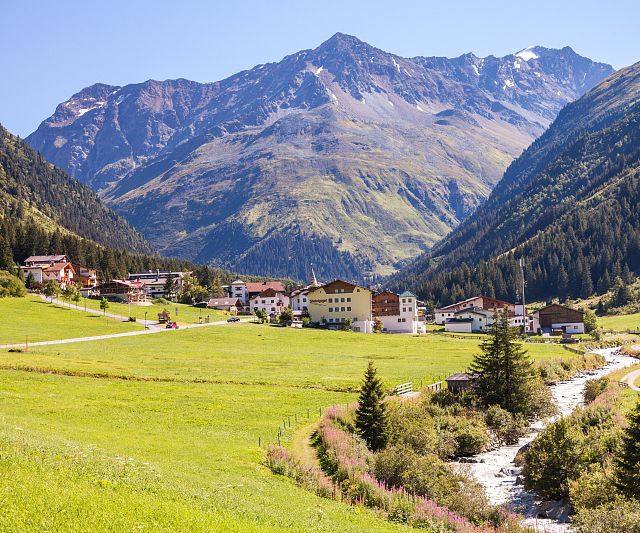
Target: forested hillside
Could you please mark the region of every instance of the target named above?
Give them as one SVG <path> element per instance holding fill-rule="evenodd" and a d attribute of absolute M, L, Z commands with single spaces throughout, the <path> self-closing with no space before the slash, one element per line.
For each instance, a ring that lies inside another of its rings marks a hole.
<path fill-rule="evenodd" d="M 623 274 L 640 272 L 640 62 L 613 75 L 577 101 L 564 109 L 546 133 L 531 145 L 522 156 L 512 163 L 486 203 L 429 254 L 420 258 L 394 279 L 394 284 L 412 286 L 422 296 L 444 304 L 480 292 L 512 299 L 516 299 L 519 280 L 517 259 L 525 257 L 528 296 L 532 298 L 563 297 L 583 297 L 609 289 L 615 278 Z"/>
<path fill-rule="evenodd" d="M 33 254 L 67 254 L 76 263 L 97 269 L 101 278 L 126 277 L 129 272 L 153 269 L 194 270 L 203 283 L 208 284 L 215 279 L 221 282 L 229 282 L 233 276 L 228 271 L 214 269 L 184 261 L 153 256 L 151 246 L 126 221 L 103 204 L 93 191 L 43 159 L 38 152 L 0 126 L 0 269 L 11 268 Z"/>
<path fill-rule="evenodd" d="M 0 125 L 0 217 L 21 220 L 32 218 L 50 229 L 62 227 L 76 234 L 114 248 L 145 253 L 151 252 L 152 248 L 137 231 L 132 228 L 126 220 L 104 205 L 93 191 L 48 162 L 36 151 L 18 137 L 13 135 Z"/>

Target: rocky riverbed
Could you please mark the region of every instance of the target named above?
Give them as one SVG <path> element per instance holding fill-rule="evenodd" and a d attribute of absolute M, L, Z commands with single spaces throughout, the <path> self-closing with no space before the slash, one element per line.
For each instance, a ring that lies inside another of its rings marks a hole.
<path fill-rule="evenodd" d="M 524 515 L 527 524 L 539 531 L 551 533 L 569 531 L 570 527 L 566 522 L 568 510 L 568 506 L 553 502 L 541 502 L 535 493 L 525 491 L 519 478 L 520 469 L 515 466 L 514 461 L 519 450 L 532 441 L 550 420 L 536 422 L 530 428 L 530 432 L 515 445 L 505 446 L 472 457 L 469 464 L 464 465 L 484 487 L 492 504 L 506 504 L 515 511 Z M 565 416 L 571 413 L 575 407 L 581 405 L 584 386 L 587 380 L 601 377 L 615 370 L 637 363 L 637 359 L 618 353 L 618 348 L 595 350 L 606 358 L 607 364 L 600 369 L 576 376 L 570 380 L 552 385 L 551 389 L 561 416 Z M 555 519 L 537 517 L 544 512 Z"/>

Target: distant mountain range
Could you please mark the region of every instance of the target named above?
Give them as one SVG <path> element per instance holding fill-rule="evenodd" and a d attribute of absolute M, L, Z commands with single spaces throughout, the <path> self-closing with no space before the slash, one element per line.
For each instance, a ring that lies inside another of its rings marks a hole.
<path fill-rule="evenodd" d="M 613 285 L 617 276 L 628 279 L 640 274 L 640 62 L 612 75 L 578 100 L 563 109 L 548 130 L 511 164 L 485 204 L 430 252 L 422 256 L 395 276 L 393 283 L 398 286 L 411 286 L 423 296 L 443 304 L 482 292 L 504 298 L 517 298 L 520 281 L 517 265 L 519 258 L 525 258 L 527 289 L 530 298 L 539 299 L 554 297 L 587 297 L 595 292 L 603 293 Z"/>
<path fill-rule="evenodd" d="M 242 272 L 305 278 L 311 263 L 324 278 L 343 277 L 357 279 L 374 274 L 388 274 L 438 241 L 485 200 L 509 163 L 547 127 L 563 106 L 576 99 L 613 72 L 612 67 L 580 56 L 568 47 L 558 51 L 535 46 L 502 58 L 465 55 L 453 59 L 432 57 L 403 58 L 377 49 L 349 35 L 337 34 L 317 48 L 293 54 L 276 63 L 260 65 L 216 83 L 198 83 L 186 80 L 149 81 L 122 87 L 97 84 L 80 91 L 65 102 L 26 139 L 49 160 L 92 187 L 164 253 L 227 267 Z"/>

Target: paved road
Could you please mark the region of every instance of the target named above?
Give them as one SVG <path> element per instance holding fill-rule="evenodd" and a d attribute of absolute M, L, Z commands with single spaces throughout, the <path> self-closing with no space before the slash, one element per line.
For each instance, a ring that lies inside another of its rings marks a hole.
<path fill-rule="evenodd" d="M 155 323 L 148 323 L 148 329 L 129 332 L 82 337 L 56 340 L 42 341 L 29 343 L 29 346 L 39 346 L 74 343 L 132 336 L 144 335 L 175 331 L 171 329 L 167 329 Z M 179 330 L 189 329 L 212 326 L 233 326 L 233 323 L 229 323 L 225 320 L 199 324 L 192 324 L 180 326 Z M 26 345 L 23 343 L 0 345 L 0 349 L 22 348 Z M 107 313 L 105 316 L 125 320 L 129 318 Z M 71 304 L 71 308 L 81 311 L 85 311 L 83 307 Z M 254 317 L 240 318 L 240 322 L 250 322 Z M 54 299 L 54 303 L 62 305 L 62 301 Z M 96 313 L 95 309 L 87 312 Z M 49 300 L 43 297 L 47 302 Z"/>
<path fill-rule="evenodd" d="M 620 381 L 627 383 L 632 390 L 640 391 L 640 387 L 633 385 L 640 377 L 640 369 L 638 369 L 629 373 L 622 377 Z"/>

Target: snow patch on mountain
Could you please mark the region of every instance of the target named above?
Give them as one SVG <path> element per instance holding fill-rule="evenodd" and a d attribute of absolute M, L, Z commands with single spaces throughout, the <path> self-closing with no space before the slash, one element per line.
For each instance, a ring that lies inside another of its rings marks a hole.
<path fill-rule="evenodd" d="M 515 56 L 527 61 L 534 59 L 538 59 L 540 57 L 532 50 L 536 47 L 532 46 L 530 46 L 516 53 Z"/>

